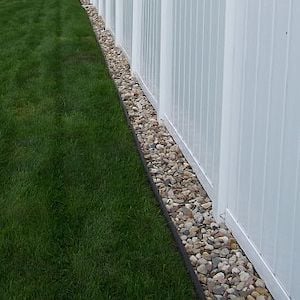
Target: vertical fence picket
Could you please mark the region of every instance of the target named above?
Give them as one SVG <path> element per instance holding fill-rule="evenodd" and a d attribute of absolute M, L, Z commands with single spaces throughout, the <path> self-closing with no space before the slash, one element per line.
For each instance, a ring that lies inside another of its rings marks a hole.
<path fill-rule="evenodd" d="M 161 45 L 160 50 L 160 88 L 159 111 L 159 117 L 164 120 L 166 117 L 167 106 L 171 105 L 172 99 L 172 70 L 173 56 L 172 54 L 174 50 L 173 47 L 173 41 L 174 37 L 173 30 L 174 17 L 172 14 L 174 5 L 172 0 L 161 0 L 161 36 L 160 41 Z"/>

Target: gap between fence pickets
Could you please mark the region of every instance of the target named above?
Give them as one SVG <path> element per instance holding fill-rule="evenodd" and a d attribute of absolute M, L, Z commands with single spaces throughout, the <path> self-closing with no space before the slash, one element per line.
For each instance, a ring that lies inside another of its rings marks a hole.
<path fill-rule="evenodd" d="M 253 243 L 249 238 L 246 233 L 242 227 L 234 217 L 228 208 L 226 211 L 226 225 L 231 231 L 250 261 L 251 261 L 255 268 L 258 273 L 265 282 L 267 287 L 271 293 L 274 298 L 280 300 L 290 300 L 290 298 L 280 282 L 275 276 L 264 259 L 261 255 L 256 247 Z"/>

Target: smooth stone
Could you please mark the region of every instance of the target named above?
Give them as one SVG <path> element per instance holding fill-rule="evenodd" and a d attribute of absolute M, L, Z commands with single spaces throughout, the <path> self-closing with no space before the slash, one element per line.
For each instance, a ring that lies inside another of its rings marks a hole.
<path fill-rule="evenodd" d="M 230 257 L 229 260 L 229 264 L 231 265 L 235 263 L 237 259 L 235 255 L 234 255 Z"/>
<path fill-rule="evenodd" d="M 229 294 L 233 294 L 235 291 L 235 289 L 233 288 L 229 288 L 225 291 Z"/>
<path fill-rule="evenodd" d="M 245 283 L 244 282 L 240 282 L 237 286 L 237 288 L 236 286 L 237 290 L 241 291 L 244 287 L 245 285 Z"/>
<path fill-rule="evenodd" d="M 212 292 L 217 295 L 223 295 L 225 293 L 225 289 L 224 287 L 220 285 L 217 285 L 213 287 Z"/>
<path fill-rule="evenodd" d="M 261 295 L 268 295 L 268 293 L 267 289 L 260 287 L 258 287 L 254 290 L 256 291 Z"/>
<path fill-rule="evenodd" d="M 207 209 L 211 208 L 212 204 L 211 202 L 206 202 L 208 203 L 205 203 L 201 205 L 203 207 L 201 208 Z"/>
<path fill-rule="evenodd" d="M 187 241 L 187 236 L 186 235 L 182 235 L 181 238 L 181 240 L 185 241 L 186 239 Z"/>
<path fill-rule="evenodd" d="M 240 280 L 243 282 L 247 281 L 250 277 L 250 274 L 247 273 L 243 271 L 240 273 Z"/>
<path fill-rule="evenodd" d="M 223 261 L 218 257 L 214 257 L 212 260 L 213 269 L 217 268 L 219 263 Z"/>
<path fill-rule="evenodd" d="M 182 211 L 184 215 L 188 216 L 189 218 L 193 218 L 193 213 L 189 208 L 183 207 L 182 206 L 181 211 Z"/>
<path fill-rule="evenodd" d="M 255 281 L 255 286 L 258 287 L 260 287 L 265 288 L 265 284 L 263 280 L 259 278 Z"/>
<path fill-rule="evenodd" d="M 241 273 L 240 272 L 240 271 L 237 267 L 233 267 L 235 268 L 232 268 L 232 273 L 237 274 Z"/>
<path fill-rule="evenodd" d="M 202 222 L 203 222 L 204 218 L 202 215 L 200 215 L 196 218 L 195 219 L 195 220 L 199 226 Z"/>
<path fill-rule="evenodd" d="M 221 283 L 223 283 L 223 282 L 225 278 L 225 277 L 224 273 L 220 272 L 218 273 L 213 276 L 213 280 L 217 281 Z"/>
<path fill-rule="evenodd" d="M 191 257 L 190 255 L 190 260 L 193 265 L 196 265 L 198 260 L 197 260 L 196 256 L 192 255 Z"/>
<path fill-rule="evenodd" d="M 213 250 L 214 248 L 212 245 L 208 244 L 203 248 L 206 250 Z"/>
<path fill-rule="evenodd" d="M 220 255 L 221 257 L 225 257 L 229 254 L 229 250 L 226 248 L 224 248 L 220 250 Z"/>
<path fill-rule="evenodd" d="M 185 227 L 188 231 L 193 225 L 193 223 L 191 222 L 187 222 L 185 223 Z"/>
<path fill-rule="evenodd" d="M 207 270 L 206 265 L 202 264 L 201 265 L 197 267 L 197 271 L 202 274 L 207 274 Z"/>

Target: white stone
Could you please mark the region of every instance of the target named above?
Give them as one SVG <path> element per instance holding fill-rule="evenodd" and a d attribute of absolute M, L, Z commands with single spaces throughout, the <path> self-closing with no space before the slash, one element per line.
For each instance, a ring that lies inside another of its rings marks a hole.
<path fill-rule="evenodd" d="M 197 267 L 197 271 L 202 274 L 207 274 L 207 269 L 205 264 L 201 264 L 201 265 Z"/>
<path fill-rule="evenodd" d="M 187 236 L 186 235 L 182 235 L 181 238 L 183 241 L 187 240 Z"/>
<path fill-rule="evenodd" d="M 247 273 L 243 271 L 240 273 L 240 280 L 244 282 L 248 280 L 250 278 L 250 274 Z"/>
<path fill-rule="evenodd" d="M 260 287 L 265 288 L 265 284 L 264 281 L 259 278 L 255 281 L 255 286 L 258 287 Z"/>
<path fill-rule="evenodd" d="M 186 222 L 185 224 L 185 228 L 189 230 L 193 225 L 193 223 L 191 222 Z"/>
<path fill-rule="evenodd" d="M 240 271 L 237 267 L 233 267 L 235 268 L 232 268 L 232 273 L 237 274 L 241 273 L 240 272 Z"/>
<path fill-rule="evenodd" d="M 223 282 L 225 278 L 225 277 L 224 273 L 220 272 L 218 273 L 217 274 L 213 276 L 213 280 L 218 281 L 218 282 L 223 283 Z"/>
<path fill-rule="evenodd" d="M 208 202 L 201 205 L 204 209 L 208 209 L 211 208 L 212 204 L 211 202 Z"/>
<path fill-rule="evenodd" d="M 197 260 L 196 256 L 192 255 L 191 257 L 190 255 L 190 260 L 193 265 L 196 265 L 197 264 Z"/>

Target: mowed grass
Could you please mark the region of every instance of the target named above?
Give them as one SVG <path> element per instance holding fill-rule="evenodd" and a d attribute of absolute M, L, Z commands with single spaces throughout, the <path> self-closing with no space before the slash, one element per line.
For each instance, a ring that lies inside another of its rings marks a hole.
<path fill-rule="evenodd" d="M 0 299 L 193 299 L 195 295 L 190 281 L 148 184 L 129 129 L 118 101 L 117 93 L 111 80 L 87 17 L 77 0 L 0 0 Z"/>

